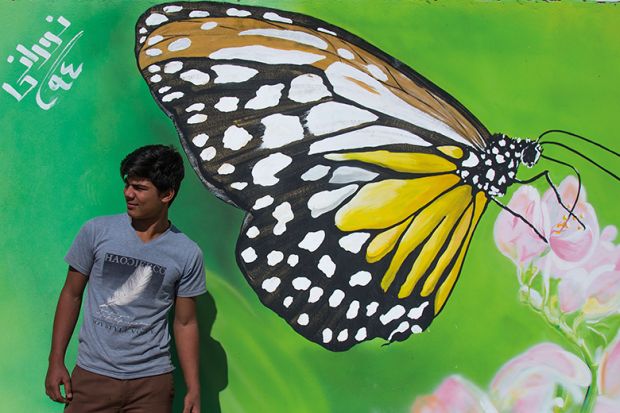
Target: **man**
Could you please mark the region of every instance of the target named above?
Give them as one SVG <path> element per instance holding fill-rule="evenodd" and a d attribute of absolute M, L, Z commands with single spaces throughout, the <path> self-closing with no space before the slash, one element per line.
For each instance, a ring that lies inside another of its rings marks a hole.
<path fill-rule="evenodd" d="M 182 158 L 174 148 L 161 145 L 151 145 L 134 150 L 121 163 L 120 171 L 125 184 L 126 214 L 100 217 L 89 221 L 82 227 L 65 258 L 70 267 L 59 300 L 54 321 L 49 366 L 45 382 L 47 395 L 52 399 L 66 404 L 65 413 L 126 412 L 170 413 L 172 404 L 172 369 L 169 347 L 168 313 L 174 304 L 173 328 L 178 355 L 187 387 L 183 413 L 200 413 L 200 399 L 198 361 L 198 329 L 194 298 L 206 291 L 202 253 L 197 245 L 168 221 L 168 210 L 179 190 L 184 174 Z M 83 324 L 80 330 L 77 363 L 70 378 L 64 363 L 66 349 L 78 318 L 84 289 L 89 286 L 84 306 Z M 59 387 L 62 383 L 65 391 L 64 397 Z"/>

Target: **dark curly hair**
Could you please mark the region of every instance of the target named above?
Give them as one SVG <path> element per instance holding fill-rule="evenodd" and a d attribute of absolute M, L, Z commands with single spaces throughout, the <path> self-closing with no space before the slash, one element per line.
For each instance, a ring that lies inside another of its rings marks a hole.
<path fill-rule="evenodd" d="M 181 156 L 173 146 L 157 145 L 148 145 L 139 148 L 130 153 L 121 161 L 120 168 L 120 172 L 122 179 L 126 182 L 128 178 L 141 178 L 150 180 L 153 184 L 160 192 L 165 192 L 172 189 L 176 192 L 170 203 L 171 204 L 179 191 L 181 182 L 184 177 L 184 169 L 183 160 Z"/>

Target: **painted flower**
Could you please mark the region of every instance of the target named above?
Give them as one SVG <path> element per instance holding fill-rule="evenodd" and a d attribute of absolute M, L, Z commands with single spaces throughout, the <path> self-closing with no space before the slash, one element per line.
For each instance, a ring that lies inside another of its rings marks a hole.
<path fill-rule="evenodd" d="M 519 413 L 544 412 L 553 412 L 559 410 L 569 412 L 580 406 L 591 380 L 590 370 L 582 360 L 573 354 L 552 343 L 544 343 L 533 347 L 524 353 L 511 360 L 502 367 L 493 380 L 491 386 L 491 398 L 499 411 Z"/>
<path fill-rule="evenodd" d="M 544 251 L 548 247 L 526 222 L 505 210 L 501 210 L 494 228 L 494 236 L 496 244 L 502 253 L 509 258 L 519 267 L 523 268 Z M 540 231 L 544 228 L 545 214 L 538 191 L 533 187 L 523 185 L 515 192 L 508 205 L 511 210 L 519 214 Z"/>
<path fill-rule="evenodd" d="M 558 193 L 565 206 L 569 208 L 575 205 L 573 213 L 579 220 L 569 214 L 564 207 L 560 204 L 554 191 L 550 189 L 546 191 L 542 199 L 542 205 L 549 217 L 550 226 L 545 230 L 552 253 L 547 258 L 551 260 L 553 275 L 561 277 L 564 273 L 587 262 L 595 251 L 599 238 L 599 225 L 593 206 L 586 201 L 586 191 L 584 187 L 579 188 L 579 182 L 575 177 L 569 176 L 563 180 L 558 189 Z"/>
<path fill-rule="evenodd" d="M 602 360 L 598 373 L 599 391 L 599 395 L 594 409 L 594 413 L 616 413 L 620 412 L 620 335 L 613 344 L 609 348 Z"/>
<path fill-rule="evenodd" d="M 416 399 L 410 413 L 497 413 L 497 409 L 493 405 L 486 394 L 474 384 L 459 376 L 454 375 L 449 377 L 443 381 L 433 394 Z"/>

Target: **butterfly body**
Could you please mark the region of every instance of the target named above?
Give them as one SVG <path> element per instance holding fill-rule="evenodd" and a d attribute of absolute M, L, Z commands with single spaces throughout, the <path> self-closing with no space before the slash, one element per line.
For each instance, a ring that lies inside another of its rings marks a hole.
<path fill-rule="evenodd" d="M 503 195 L 515 178 L 519 164 L 533 165 L 541 151 L 535 142 L 493 135 L 455 99 L 403 63 L 348 32 L 312 17 L 270 9 L 221 3 L 180 3 L 158 5 L 145 12 L 137 22 L 136 49 L 137 63 L 156 101 L 175 123 L 185 151 L 200 179 L 215 195 L 247 212 L 236 247 L 238 265 L 263 304 L 275 311 L 300 334 L 330 350 L 340 351 L 376 337 L 398 342 L 424 330 L 443 308 L 459 275 L 472 234 L 490 198 Z"/>

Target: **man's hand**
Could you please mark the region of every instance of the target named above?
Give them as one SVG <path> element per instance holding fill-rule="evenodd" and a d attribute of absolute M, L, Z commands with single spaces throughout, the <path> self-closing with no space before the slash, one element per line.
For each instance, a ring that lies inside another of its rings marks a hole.
<path fill-rule="evenodd" d="M 49 365 L 45 381 L 46 394 L 53 400 L 60 403 L 67 403 L 72 400 L 72 394 L 70 377 L 64 363 L 57 362 L 53 362 Z M 63 396 L 60 387 L 61 383 L 64 386 L 65 396 Z"/>
<path fill-rule="evenodd" d="M 200 413 L 200 395 L 198 392 L 188 391 L 184 399 L 184 404 L 183 413 Z"/>

